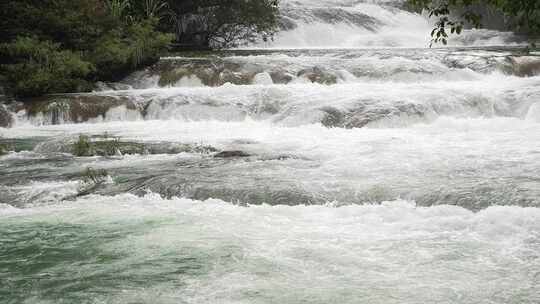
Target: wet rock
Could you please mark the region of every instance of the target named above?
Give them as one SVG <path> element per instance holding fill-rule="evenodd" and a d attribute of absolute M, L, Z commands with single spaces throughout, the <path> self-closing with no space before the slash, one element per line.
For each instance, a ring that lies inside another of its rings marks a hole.
<path fill-rule="evenodd" d="M 58 95 L 29 100 L 24 103 L 23 107 L 29 117 L 34 117 L 41 116 L 42 121 L 39 123 L 46 124 L 54 124 L 85 122 L 91 119 L 98 118 L 105 118 L 107 113 L 112 109 L 122 106 L 129 110 L 142 113 L 145 103 L 137 103 L 123 96 L 109 96 L 94 94 L 85 94 L 77 95 L 71 94 L 69 95 Z"/>
<path fill-rule="evenodd" d="M 125 141 L 119 138 L 115 138 L 107 134 L 90 136 L 81 135 L 76 139 L 67 137 L 54 140 L 41 141 L 37 139 L 30 143 L 22 143 L 18 146 L 31 148 L 25 150 L 33 150 L 39 153 L 70 153 L 79 156 L 107 156 L 141 154 L 170 154 L 189 153 L 208 154 L 218 152 L 217 149 L 211 146 L 199 144 L 191 144 L 164 142 L 145 143 L 129 141 Z M 0 144 L 5 143 L 12 143 L 12 141 L 0 141 Z"/>
<path fill-rule="evenodd" d="M 230 158 L 243 157 L 247 157 L 251 156 L 251 155 L 242 151 L 223 151 L 214 155 L 214 158 Z"/>
<path fill-rule="evenodd" d="M 8 128 L 12 127 L 14 121 L 13 118 L 12 114 L 8 109 L 6 105 L 2 104 L 0 104 L 0 127 L 4 128 Z"/>
<path fill-rule="evenodd" d="M 326 107 L 321 109 L 325 114 L 323 119 L 321 122 L 324 126 L 329 127 L 342 127 L 344 123 L 345 114 L 341 111 L 335 108 L 330 107 Z"/>
<path fill-rule="evenodd" d="M 293 79 L 293 75 L 290 74 L 283 71 L 274 71 L 270 73 L 273 83 L 278 84 L 286 84 L 290 83 Z"/>
<path fill-rule="evenodd" d="M 397 102 L 391 107 L 387 107 L 383 108 L 370 106 L 369 104 L 359 104 L 349 109 L 339 109 L 332 107 L 325 107 L 320 109 L 324 115 L 321 121 L 322 124 L 327 127 L 335 127 L 352 129 L 353 128 L 362 128 L 369 124 L 384 121 L 398 120 L 402 118 L 406 120 L 419 120 L 424 119 L 429 111 L 425 106 L 421 105 L 413 104 L 406 102 Z M 395 121 L 395 123 L 399 123 L 399 121 Z"/>
<path fill-rule="evenodd" d="M 243 74 L 239 72 L 234 72 L 230 70 L 223 70 L 219 75 L 219 85 L 222 85 L 226 83 L 231 83 L 237 85 L 246 85 L 251 83 L 251 78 L 249 75 Z"/>
<path fill-rule="evenodd" d="M 123 155 L 144 154 L 148 154 L 144 144 L 133 142 L 123 142 L 119 140 L 105 140 L 103 141 L 98 141 L 93 143 L 93 150 L 95 151 L 95 155 L 104 156 Z"/>
<path fill-rule="evenodd" d="M 158 81 L 159 86 L 164 87 L 173 85 L 182 79 L 182 78 L 191 76 L 193 74 L 189 69 L 180 67 L 181 68 L 176 68 L 172 70 L 163 71 L 160 76 L 159 83 Z"/>
<path fill-rule="evenodd" d="M 149 143 L 145 144 L 146 148 L 148 154 L 169 154 L 190 153 L 194 153 L 207 154 L 217 152 L 218 150 L 212 146 L 196 144 L 167 143 Z"/>
<path fill-rule="evenodd" d="M 540 75 L 540 56 L 516 56 L 508 58 L 512 65 L 514 74 L 522 77 L 529 76 L 533 76 Z"/>
<path fill-rule="evenodd" d="M 263 155 L 257 159 L 264 161 L 281 161 L 295 159 L 304 159 L 295 155 L 287 154 L 277 154 L 273 155 L 271 154 L 269 155 Z"/>
<path fill-rule="evenodd" d="M 95 83 L 95 87 L 94 91 L 98 92 L 107 91 L 114 91 L 129 90 L 133 88 L 130 85 L 118 82 L 100 82 L 102 81 Z"/>
<path fill-rule="evenodd" d="M 315 83 L 326 84 L 328 85 L 337 83 L 337 76 L 330 73 L 326 71 L 319 67 L 312 67 L 314 68 L 304 69 L 302 70 L 297 73 L 297 76 L 306 78 L 312 82 Z"/>

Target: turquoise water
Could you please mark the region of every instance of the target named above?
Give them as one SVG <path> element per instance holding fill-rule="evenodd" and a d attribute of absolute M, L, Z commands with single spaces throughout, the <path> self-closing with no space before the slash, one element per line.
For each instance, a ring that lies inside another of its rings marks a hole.
<path fill-rule="evenodd" d="M 376 205 L 354 206 L 336 208 L 331 206 L 262 206 L 240 207 L 216 200 L 201 202 L 183 199 L 163 200 L 154 194 L 140 198 L 129 195 L 120 195 L 115 197 L 90 196 L 75 202 L 24 210 L 8 208 L 2 209 L 0 264 L 2 283 L 0 294 L 5 303 L 273 303 L 325 303 L 337 301 L 344 303 L 421 303 L 425 302 L 450 303 L 533 303 L 539 300 L 538 285 L 540 266 L 540 212 L 535 208 L 507 207 L 492 207 L 477 213 L 453 206 L 419 207 L 402 200 Z"/>
<path fill-rule="evenodd" d="M 10 151 L 0 157 L 0 303 L 130 303 L 344 303 L 395 304 L 442 303 L 522 304 L 540 302 L 540 57 L 524 54 L 517 36 L 487 30 L 469 31 L 450 41 L 452 48 L 426 49 L 431 25 L 424 17 L 401 10 L 402 0 L 355 1 L 343 0 L 282 0 L 283 20 L 288 27 L 271 42 L 246 49 L 162 58 L 157 65 L 129 76 L 119 83 L 101 83 L 99 92 L 48 97 L 40 104 L 11 105 L 14 127 L 0 129 L 0 143 Z M 117 148 L 107 155 L 75 157 L 73 147 L 85 134 L 93 145 L 118 142 L 136 147 L 135 155 Z"/>

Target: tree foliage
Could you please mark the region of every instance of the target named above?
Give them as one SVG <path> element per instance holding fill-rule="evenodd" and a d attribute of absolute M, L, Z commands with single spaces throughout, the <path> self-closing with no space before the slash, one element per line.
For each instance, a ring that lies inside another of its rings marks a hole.
<path fill-rule="evenodd" d="M 49 93 L 84 91 L 90 90 L 92 82 L 99 80 L 117 80 L 138 67 L 158 60 L 161 53 L 166 50 L 173 36 L 157 31 L 158 19 L 139 12 L 130 0 L 18 0 L 18 1 L 0 1 L 0 86 L 4 86 L 11 94 L 22 97 L 38 96 Z"/>
<path fill-rule="evenodd" d="M 180 1 L 168 0 L 168 18 L 162 22 L 168 28 L 174 28 L 176 39 L 179 43 L 200 45 L 219 48 L 235 46 L 243 42 L 252 41 L 258 38 L 267 39 L 277 30 L 278 20 L 278 0 L 188 0 Z"/>
<path fill-rule="evenodd" d="M 434 17 L 438 18 L 435 27 L 431 33 L 432 43 L 440 43 L 447 44 L 449 34 L 460 34 L 466 24 L 476 28 L 482 27 L 482 16 L 472 8 L 476 5 L 482 5 L 490 7 L 503 13 L 506 18 L 515 20 L 512 26 L 514 30 L 534 35 L 540 34 L 540 0 L 408 0 L 414 7 L 427 10 L 430 17 Z M 458 11 L 457 17 L 452 15 Z"/>
<path fill-rule="evenodd" d="M 91 83 L 97 81 L 118 80 L 134 69 L 158 60 L 161 53 L 167 49 L 174 37 L 178 43 L 204 47 L 229 47 L 261 37 L 268 39 L 277 28 L 278 16 L 278 0 L 18 0 L 14 1 L 0 1 L 0 87 L 4 87 L 12 94 L 23 97 L 91 89 Z"/>
<path fill-rule="evenodd" d="M 49 41 L 41 41 L 36 38 L 30 37 L 19 37 L 12 43 L 0 45 L 0 56 L 3 58 L 10 58 L 10 64 L 4 65 L 3 69 L 5 73 L 5 81 L 12 85 L 11 89 L 19 95 L 28 96 L 32 96 L 36 92 L 67 92 L 81 90 L 81 91 L 88 90 L 91 86 L 85 79 L 93 70 L 92 64 L 82 60 L 80 54 L 67 50 L 61 50 L 60 45 Z"/>

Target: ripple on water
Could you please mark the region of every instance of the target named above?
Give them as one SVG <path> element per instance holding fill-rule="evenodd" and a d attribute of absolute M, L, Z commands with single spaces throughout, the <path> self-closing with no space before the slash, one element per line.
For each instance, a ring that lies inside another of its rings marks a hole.
<path fill-rule="evenodd" d="M 173 300 L 192 303 L 241 302 L 258 303 L 277 302 L 288 303 L 307 300 L 318 304 L 338 298 L 343 303 L 356 303 L 360 300 L 374 303 L 416 303 L 434 301 L 461 303 L 488 301 L 499 303 L 526 302 L 533 303 L 538 300 L 537 274 L 540 269 L 540 212 L 538 208 L 492 207 L 476 213 L 454 206 L 418 207 L 407 201 L 386 202 L 380 205 L 348 206 L 337 208 L 325 206 L 261 206 L 239 207 L 216 200 L 198 201 L 183 199 L 164 200 L 152 194 L 141 198 L 126 194 L 113 197 L 89 196 L 67 205 L 36 207 L 23 213 L 17 212 L 2 216 L 0 227 L 4 232 L 0 252 L 0 276 L 6 284 L 0 285 L 0 295 L 27 302 L 64 301 L 146 302 L 167 303 Z"/>

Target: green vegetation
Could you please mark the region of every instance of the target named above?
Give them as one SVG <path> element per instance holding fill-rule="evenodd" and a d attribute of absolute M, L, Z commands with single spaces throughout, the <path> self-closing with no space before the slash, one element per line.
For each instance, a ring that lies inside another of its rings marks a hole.
<path fill-rule="evenodd" d="M 34 37 L 18 37 L 11 43 L 0 45 L 0 52 L 1 56 L 9 58 L 10 63 L 2 66 L 2 69 L 5 75 L 5 80 L 10 86 L 9 88 L 18 95 L 27 96 L 49 92 L 87 91 L 91 86 L 85 79 L 94 69 L 91 63 L 83 61 L 79 54 L 69 50 L 61 50 L 60 44 L 49 41 L 41 41 Z"/>
<path fill-rule="evenodd" d="M 33 97 L 47 94 L 90 91 L 96 81 L 117 81 L 138 68 L 152 64 L 168 49 L 173 40 L 182 45 L 192 45 L 196 48 L 218 48 L 234 46 L 243 41 L 249 41 L 261 37 L 266 40 L 275 31 L 278 21 L 277 0 L 130 0 L 19 0 L 15 1 L 0 1 L 0 87 L 4 87 L 9 94 L 19 97 Z"/>
<path fill-rule="evenodd" d="M 8 145 L 4 144 L 0 144 L 0 156 L 5 155 L 9 152 L 10 149 L 9 149 Z"/>
<path fill-rule="evenodd" d="M 271 38 L 277 28 L 278 20 L 278 0 L 247 0 L 242 1 L 234 0 L 186 0 L 182 1 L 168 0 L 168 17 L 161 22 L 164 27 L 174 29 L 177 43 L 190 44 L 214 48 L 222 48 L 236 46 L 242 42 L 254 40 L 260 38 L 264 40 Z"/>
<path fill-rule="evenodd" d="M 123 141 L 117 137 L 113 137 L 106 133 L 105 134 L 92 136 L 83 135 L 79 135 L 77 141 L 69 145 L 67 149 L 61 151 L 66 152 L 70 152 L 74 155 L 79 157 L 100 156 L 130 155 L 135 154 L 168 154 L 191 153 L 196 153 L 207 154 L 219 151 L 214 147 L 202 144 L 162 143 L 140 143 L 128 141 Z"/>
<path fill-rule="evenodd" d="M 39 96 L 50 93 L 85 91 L 91 90 L 94 82 L 99 80 L 108 81 L 120 79 L 135 69 L 158 60 L 161 53 L 167 49 L 173 35 L 157 31 L 158 20 L 144 15 L 130 6 L 130 1 L 108 0 L 21 0 L 19 1 L 1 1 L 0 7 L 0 81 L 10 94 L 21 97 Z"/>
<path fill-rule="evenodd" d="M 106 135 L 95 137 L 97 138 L 93 140 L 89 137 L 85 135 L 80 135 L 77 141 L 72 146 L 72 154 L 79 157 L 98 156 L 110 156 L 128 154 L 146 154 L 146 149 L 144 144 L 129 142 L 123 142 L 118 138 L 112 138 L 105 134 Z"/>
<path fill-rule="evenodd" d="M 95 185 L 102 184 L 106 179 L 108 175 L 108 173 L 105 169 L 95 170 L 89 167 L 82 173 L 82 178 L 84 183 L 87 184 L 91 184 Z"/>
<path fill-rule="evenodd" d="M 78 139 L 78 141 L 73 144 L 73 155 L 80 157 L 87 156 L 93 156 L 94 154 L 93 148 L 90 142 L 90 141 L 89 137 L 84 135 L 80 135 Z"/>
<path fill-rule="evenodd" d="M 424 9 L 428 11 L 430 17 L 434 17 L 439 18 L 431 34 L 432 43 L 442 43 L 446 45 L 448 41 L 449 34 L 460 34 L 465 26 L 482 27 L 482 14 L 478 12 L 478 7 L 486 7 L 499 12 L 505 16 L 509 29 L 534 36 L 540 34 L 540 1 L 536 0 L 408 0 L 408 3 L 417 9 Z"/>
<path fill-rule="evenodd" d="M 79 186 L 78 192 L 76 196 L 77 197 L 88 195 L 90 194 L 107 181 L 109 174 L 105 169 L 101 169 L 95 170 L 89 166 L 85 171 L 81 173 L 82 182 Z"/>

